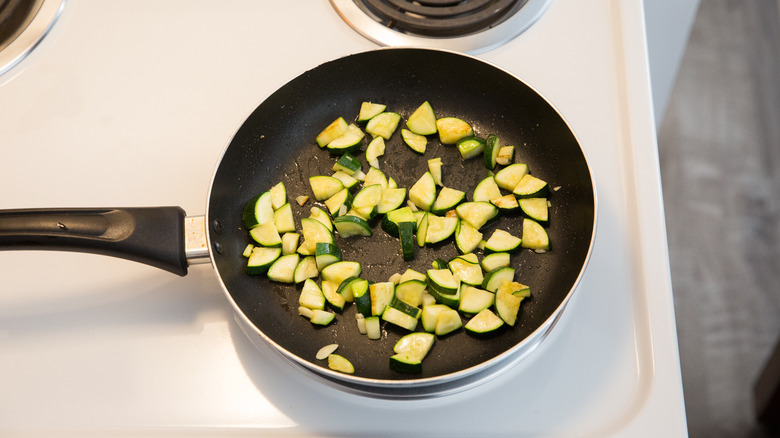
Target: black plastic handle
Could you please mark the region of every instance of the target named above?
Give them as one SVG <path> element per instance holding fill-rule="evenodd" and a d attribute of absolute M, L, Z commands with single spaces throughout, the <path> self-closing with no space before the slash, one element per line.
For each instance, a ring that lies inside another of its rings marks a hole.
<path fill-rule="evenodd" d="M 154 266 L 182 276 L 187 274 L 184 225 L 185 211 L 179 207 L 154 207 L 146 208 L 70 209 L 25 209 L 0 211 L 0 250 L 60 250 L 93 253 L 114 256 Z"/>

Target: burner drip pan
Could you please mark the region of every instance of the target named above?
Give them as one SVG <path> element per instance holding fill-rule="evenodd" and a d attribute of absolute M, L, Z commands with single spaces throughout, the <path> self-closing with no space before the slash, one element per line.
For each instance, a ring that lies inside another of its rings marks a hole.
<path fill-rule="evenodd" d="M 500 23 L 517 11 L 525 4 L 527 0 L 429 0 L 425 1 L 401 0 L 356 0 L 357 5 L 382 24 L 399 32 L 423 36 L 438 37 L 464 36 L 488 29 Z"/>
<path fill-rule="evenodd" d="M 330 0 L 332 5 L 346 23 L 365 37 L 379 44 L 392 47 L 422 47 L 443 49 L 476 54 L 500 46 L 520 34 L 538 20 L 553 0 Z"/>
<path fill-rule="evenodd" d="M 65 0 L 0 0 L 0 75 L 11 69 L 32 51 L 49 31 L 61 12 Z"/>

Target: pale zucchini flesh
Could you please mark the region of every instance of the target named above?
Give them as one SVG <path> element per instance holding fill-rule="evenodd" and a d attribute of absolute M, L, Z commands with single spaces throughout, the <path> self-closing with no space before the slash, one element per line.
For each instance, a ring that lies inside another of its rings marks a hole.
<path fill-rule="evenodd" d="M 332 222 L 330 218 L 326 212 L 320 208 L 315 206 L 310 209 L 310 218 L 318 221 L 322 224 L 331 232 L 333 231 L 333 226 Z"/>
<path fill-rule="evenodd" d="M 466 137 L 473 136 L 474 132 L 470 124 L 456 117 L 446 117 L 437 119 L 436 125 L 440 141 L 443 144 L 455 144 L 459 140 Z"/>
<path fill-rule="evenodd" d="M 406 129 L 402 129 L 401 133 L 403 141 L 410 149 L 416 153 L 420 154 L 424 154 L 427 148 L 427 138 L 424 136 L 416 134 L 411 131 Z"/>
<path fill-rule="evenodd" d="M 386 105 L 384 104 L 368 102 L 361 102 L 358 118 L 358 122 L 366 122 L 377 115 L 385 111 Z"/>
<path fill-rule="evenodd" d="M 434 134 L 437 132 L 436 119 L 435 114 L 431 105 L 428 101 L 424 101 L 408 118 L 406 124 L 410 131 L 416 134 L 425 136 Z"/>
<path fill-rule="evenodd" d="M 389 140 L 392 135 L 395 131 L 401 119 L 400 114 L 393 112 L 384 112 L 375 116 L 369 120 L 366 126 L 366 132 L 374 136 L 380 136 L 384 138 L 384 140 Z"/>
<path fill-rule="evenodd" d="M 426 211 L 430 211 L 436 197 L 436 184 L 432 174 L 430 172 L 426 172 L 409 190 L 409 198 L 412 203 L 420 209 Z"/>
<path fill-rule="evenodd" d="M 285 283 L 294 283 L 294 272 L 300 260 L 300 256 L 296 253 L 280 256 L 269 268 L 267 274 L 268 278 L 273 281 Z"/>
<path fill-rule="evenodd" d="M 501 327 L 505 323 L 502 319 L 489 309 L 484 309 L 468 321 L 464 328 L 472 333 L 482 334 L 494 331 Z"/>
<path fill-rule="evenodd" d="M 331 142 L 345 133 L 349 125 L 348 124 L 343 117 L 339 117 L 330 124 L 322 131 L 317 135 L 316 140 L 317 144 L 321 147 L 325 147 Z"/>

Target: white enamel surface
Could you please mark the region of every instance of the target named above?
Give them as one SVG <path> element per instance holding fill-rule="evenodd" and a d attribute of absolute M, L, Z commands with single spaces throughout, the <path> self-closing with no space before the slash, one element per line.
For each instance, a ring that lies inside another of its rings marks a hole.
<path fill-rule="evenodd" d="M 366 435 L 377 431 L 479 433 L 486 427 L 515 436 L 682 436 L 685 426 L 656 149 L 640 2 L 625 0 L 590 2 L 556 0 L 536 24 L 509 43 L 479 56 L 521 77 L 551 101 L 567 119 L 586 150 L 598 184 L 599 226 L 590 266 L 556 328 L 529 358 L 486 384 L 460 394 L 430 400 L 394 402 L 349 395 L 309 379 L 267 347 L 255 348 L 241 331 L 209 265 L 197 265 L 183 278 L 130 262 L 85 254 L 0 251 L 0 434 L 25 433 L 46 435 L 95 433 L 106 436 L 140 432 L 145 436 L 199 433 L 219 435 Z M 191 215 L 204 213 L 210 175 L 225 144 L 245 116 L 265 96 L 302 71 L 338 56 L 377 47 L 340 20 L 327 1 L 243 2 L 109 1 L 70 1 L 56 26 L 33 54 L 0 78 L 0 207 L 180 205 Z"/>

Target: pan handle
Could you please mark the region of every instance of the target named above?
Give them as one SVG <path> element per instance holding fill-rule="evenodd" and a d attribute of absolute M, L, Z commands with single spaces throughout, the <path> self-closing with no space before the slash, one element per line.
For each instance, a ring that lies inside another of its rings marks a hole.
<path fill-rule="evenodd" d="M 147 208 L 65 209 L 24 209 L 0 211 L 0 250 L 60 250 L 93 253 L 113 256 L 131 260 L 160 268 L 181 276 L 186 275 L 188 266 L 185 248 L 185 211 L 179 207 L 153 207 Z"/>

